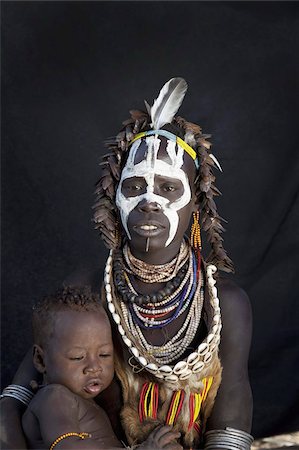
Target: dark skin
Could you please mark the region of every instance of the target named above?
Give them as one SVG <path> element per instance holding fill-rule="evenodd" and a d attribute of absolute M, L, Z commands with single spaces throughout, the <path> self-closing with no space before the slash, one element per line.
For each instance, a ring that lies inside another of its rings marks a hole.
<path fill-rule="evenodd" d="M 59 443 L 60 448 L 71 449 L 86 449 L 94 450 L 123 448 L 121 442 L 117 440 L 106 413 L 93 399 L 101 392 L 104 392 L 111 383 L 114 375 L 114 355 L 110 324 L 107 316 L 103 310 L 95 311 L 79 311 L 66 310 L 55 313 L 51 334 L 41 345 L 35 344 L 33 361 L 36 368 L 43 376 L 43 383 L 44 387 L 40 389 L 30 404 L 22 418 L 22 423 L 30 448 L 50 448 L 57 437 L 69 432 L 81 432 L 90 433 L 91 437 L 84 440 L 77 436 L 68 437 Z M 179 433 L 174 433 L 170 427 L 158 427 L 139 448 L 146 449 L 161 449 L 178 450 L 182 448 L 174 440 L 179 437 Z"/>
<path fill-rule="evenodd" d="M 220 357 L 223 368 L 222 381 L 215 402 L 212 413 L 207 422 L 207 429 L 222 429 L 230 427 L 250 432 L 252 416 L 252 396 L 248 376 L 247 365 L 251 339 L 251 309 L 249 300 L 245 292 L 229 280 L 218 277 L 217 285 L 220 301 L 223 327 L 221 334 Z M 178 212 L 180 219 L 179 226 L 175 237 L 168 247 L 164 247 L 168 235 L 166 230 L 156 238 L 150 237 L 149 251 L 146 253 L 146 236 L 134 235 L 134 229 L 132 229 L 132 239 L 129 243 L 132 253 L 140 259 L 152 264 L 162 264 L 169 261 L 175 257 L 179 250 L 182 239 L 190 221 L 192 214 L 197 208 L 196 199 L 194 193 L 195 168 L 192 160 L 186 153 L 183 168 L 189 179 L 192 193 L 192 198 L 188 205 Z M 119 427 L 119 413 L 121 406 L 121 392 L 116 380 L 100 397 L 101 403 L 107 412 L 115 432 Z M 147 221 L 153 218 L 159 222 L 161 211 L 155 203 L 142 202 L 132 212 L 132 218 L 129 217 L 128 225 L 141 218 Z M 184 319 L 183 315 L 168 325 L 167 329 L 150 331 L 146 337 L 153 344 L 161 344 L 165 342 L 165 334 L 172 336 L 178 331 Z M 92 284 L 95 278 L 95 272 L 84 271 L 77 274 L 67 280 L 67 284 L 80 285 Z M 152 293 L 163 286 L 163 284 L 146 284 L 135 280 L 134 286 L 140 293 Z M 5 398 L 10 404 L 5 411 L 10 410 L 5 429 L 9 434 L 9 424 L 13 423 L 20 414 L 10 400 Z M 13 381 L 17 384 L 26 384 L 26 381 L 34 376 L 28 367 L 28 360 L 27 365 Z M 203 338 L 205 332 L 204 327 L 201 323 L 193 345 L 198 345 Z M 157 158 L 165 160 L 166 156 L 162 149 Z M 25 448 L 23 440 L 17 441 L 24 446 L 15 445 L 14 448 Z M 16 434 L 14 431 L 12 441 L 8 438 L 7 442 L 16 442 Z M 155 180 L 155 190 L 160 188 Z M 161 222 L 165 223 L 165 219 L 161 217 Z M 17 437 L 21 439 L 21 432 Z M 26 362 L 22 363 L 26 366 Z"/>

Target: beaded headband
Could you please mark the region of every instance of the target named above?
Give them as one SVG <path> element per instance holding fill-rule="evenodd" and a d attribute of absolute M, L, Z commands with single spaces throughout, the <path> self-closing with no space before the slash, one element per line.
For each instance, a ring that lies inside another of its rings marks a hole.
<path fill-rule="evenodd" d="M 159 130 L 151 130 L 139 133 L 130 141 L 129 146 L 131 146 L 135 141 L 140 139 L 146 136 L 157 135 L 163 136 L 167 138 L 167 139 L 175 142 L 186 151 L 193 160 L 197 169 L 199 168 L 199 162 L 198 160 L 196 151 L 183 140 L 181 138 L 166 130 L 162 130 L 157 129 Z"/>

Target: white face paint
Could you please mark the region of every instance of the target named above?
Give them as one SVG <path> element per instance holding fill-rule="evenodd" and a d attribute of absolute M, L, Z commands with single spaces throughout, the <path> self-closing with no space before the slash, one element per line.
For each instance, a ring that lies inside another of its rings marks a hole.
<path fill-rule="evenodd" d="M 166 150 L 171 162 L 171 164 L 157 158 L 158 153 L 161 141 L 157 136 L 149 136 L 146 138 L 147 150 L 145 158 L 140 162 L 136 164 L 134 162 L 137 151 L 142 142 L 141 140 L 137 140 L 132 144 L 126 164 L 122 172 L 116 195 L 116 204 L 120 211 L 123 226 L 129 238 L 131 238 L 128 228 L 128 217 L 131 212 L 140 202 L 144 200 L 149 203 L 157 203 L 169 221 L 169 235 L 164 246 L 166 247 L 171 243 L 176 234 L 179 220 L 178 211 L 187 205 L 191 199 L 191 191 L 188 178 L 186 174 L 182 169 L 183 163 L 184 149 L 172 141 L 168 140 Z M 172 202 L 168 199 L 154 193 L 154 180 L 156 175 L 169 177 L 180 180 L 183 186 L 183 193 L 181 197 Z M 145 179 L 147 185 L 146 192 L 138 196 L 128 197 L 124 196 L 122 192 L 122 187 L 124 180 L 134 177 L 141 177 Z"/>

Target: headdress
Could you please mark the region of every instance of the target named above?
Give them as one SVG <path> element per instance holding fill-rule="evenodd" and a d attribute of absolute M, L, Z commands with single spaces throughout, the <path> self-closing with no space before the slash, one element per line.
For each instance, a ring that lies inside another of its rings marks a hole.
<path fill-rule="evenodd" d="M 214 155 L 209 152 L 211 144 L 207 139 L 211 136 L 202 133 L 200 126 L 187 121 L 183 118 L 175 115 L 181 105 L 187 89 L 187 82 L 181 78 L 172 78 L 162 88 L 152 107 L 145 101 L 147 111 L 130 110 L 131 117 L 123 123 L 123 127 L 117 136 L 106 140 L 105 145 L 110 151 L 101 158 L 102 174 L 96 185 L 96 201 L 93 207 L 95 228 L 99 230 L 102 238 L 106 246 L 111 249 L 117 248 L 120 244 L 121 238 L 118 231 L 119 216 L 115 201 L 116 191 L 122 169 L 126 161 L 129 149 L 132 142 L 147 135 L 162 135 L 171 140 L 175 140 L 194 160 L 197 170 L 195 182 L 202 227 L 207 234 L 207 240 L 212 248 L 206 262 L 214 264 L 221 270 L 229 272 L 233 271 L 233 265 L 223 246 L 222 232 L 225 231 L 222 225 L 223 219 L 219 216 L 213 196 L 214 197 L 222 194 L 214 185 L 215 179 L 213 168 L 221 169 L 220 165 Z"/>

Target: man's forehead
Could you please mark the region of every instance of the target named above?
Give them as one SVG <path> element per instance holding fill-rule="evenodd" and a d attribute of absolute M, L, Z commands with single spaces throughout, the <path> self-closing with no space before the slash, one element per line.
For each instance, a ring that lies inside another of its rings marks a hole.
<path fill-rule="evenodd" d="M 163 137 L 152 137 L 149 145 L 148 139 L 143 139 L 137 144 L 139 144 L 134 156 L 133 164 L 136 165 L 143 161 L 148 159 L 149 152 L 152 153 L 154 148 L 157 148 L 154 156 L 154 160 L 160 160 L 169 165 L 173 165 L 173 158 L 179 157 L 177 154 L 178 150 L 178 146 L 172 142 Z M 169 151 L 169 145 L 175 147 L 175 154 L 172 153 L 171 158 Z"/>

